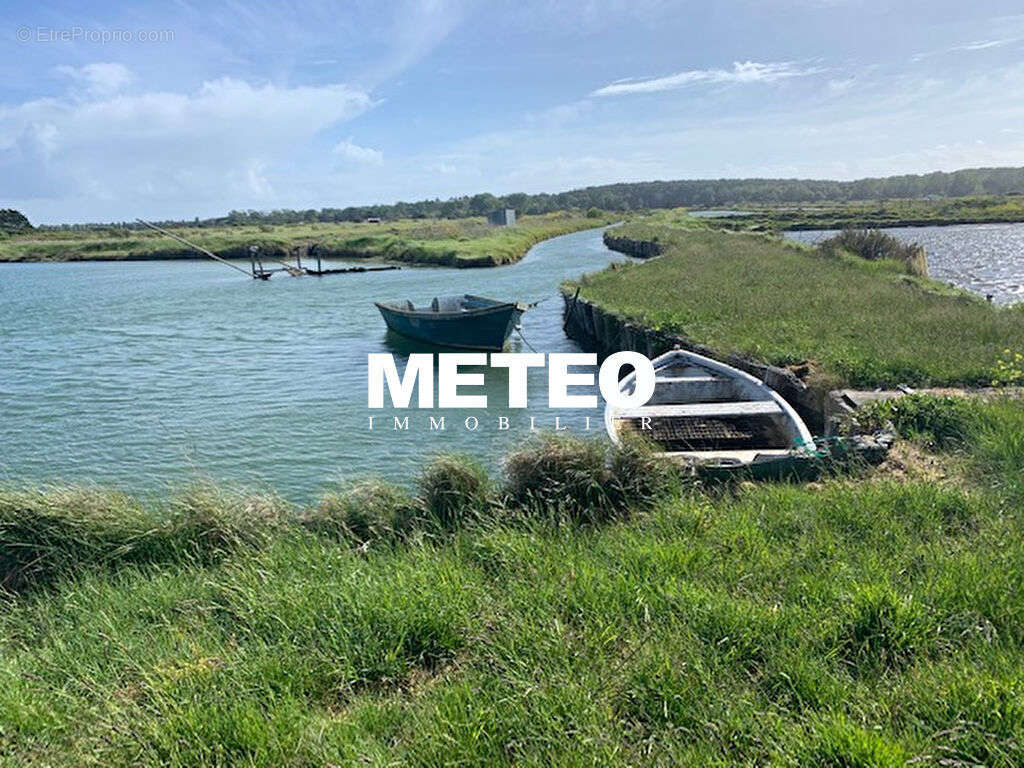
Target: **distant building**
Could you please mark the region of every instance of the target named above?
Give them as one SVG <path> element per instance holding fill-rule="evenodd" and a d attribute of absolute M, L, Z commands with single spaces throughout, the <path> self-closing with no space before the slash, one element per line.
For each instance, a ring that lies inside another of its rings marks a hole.
<path fill-rule="evenodd" d="M 378 217 L 368 217 L 364 220 L 365 222 L 366 223 L 381 223 L 381 219 Z"/>
<path fill-rule="evenodd" d="M 487 215 L 488 222 L 497 226 L 513 226 L 516 221 L 516 217 L 515 210 L 506 208 L 492 211 Z"/>

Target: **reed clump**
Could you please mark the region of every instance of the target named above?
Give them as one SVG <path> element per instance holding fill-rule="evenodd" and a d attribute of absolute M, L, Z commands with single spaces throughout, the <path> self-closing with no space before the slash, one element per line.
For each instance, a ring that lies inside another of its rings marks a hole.
<path fill-rule="evenodd" d="M 928 277 L 927 258 L 925 248 L 917 243 L 906 243 L 879 230 L 847 228 L 838 234 L 819 243 L 818 247 L 821 252 L 828 255 L 834 255 L 841 252 L 848 252 L 870 261 L 889 260 L 900 262 L 909 274 L 919 277 Z"/>
<path fill-rule="evenodd" d="M 150 506 L 120 492 L 94 488 L 46 488 L 39 490 L 0 492 L 0 591 L 22 592 L 88 568 L 189 561 L 209 563 L 237 549 L 262 547 L 284 524 L 288 507 L 274 496 L 256 496 L 197 485 L 163 503 Z"/>
<path fill-rule="evenodd" d="M 433 458 L 420 473 L 417 484 L 424 513 L 427 521 L 441 531 L 449 531 L 489 518 L 498 501 L 486 469 L 478 462 L 470 457 L 457 454 L 443 454 Z"/>
<path fill-rule="evenodd" d="M 621 517 L 631 510 L 648 506 L 670 489 L 679 477 L 671 464 L 654 456 L 651 446 L 639 440 L 632 440 L 610 450 L 602 442 L 554 434 L 545 434 L 507 456 L 504 463 L 506 496 L 510 504 L 522 510 L 557 510 L 575 521 L 600 522 Z"/>
<path fill-rule="evenodd" d="M 421 507 L 405 490 L 382 480 L 370 479 L 355 483 L 340 491 L 325 494 L 316 506 L 300 516 L 300 524 L 309 531 L 342 541 L 363 545 L 373 541 L 395 542 L 408 534 L 421 516 Z"/>

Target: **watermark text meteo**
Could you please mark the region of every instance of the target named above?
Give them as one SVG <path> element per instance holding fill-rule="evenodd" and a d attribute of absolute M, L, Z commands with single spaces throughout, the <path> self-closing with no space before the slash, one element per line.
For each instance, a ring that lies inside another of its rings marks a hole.
<path fill-rule="evenodd" d="M 393 355 L 386 353 L 368 354 L 368 408 L 381 409 L 385 407 L 385 390 L 390 396 L 392 406 L 397 409 L 409 408 L 416 392 L 416 407 L 420 409 L 447 408 L 484 409 L 488 407 L 487 394 L 460 394 L 460 387 L 478 387 L 485 384 L 485 372 L 459 369 L 484 367 L 506 369 L 508 382 L 508 408 L 526 409 L 528 401 L 528 373 L 530 368 L 548 367 L 548 408 L 553 409 L 595 409 L 599 404 L 595 393 L 571 393 L 569 388 L 594 387 L 594 372 L 570 372 L 570 366 L 596 366 L 597 355 L 578 353 L 551 354 L 533 353 L 445 353 L 437 354 L 436 397 L 433 353 L 411 354 L 401 376 Z M 653 365 L 646 356 L 634 352 L 618 352 L 608 357 L 602 364 L 597 375 L 597 381 L 602 397 L 617 408 L 638 408 L 646 404 L 654 392 L 655 376 Z M 619 387 L 620 372 L 625 365 L 634 369 L 634 383 L 629 392 Z"/>

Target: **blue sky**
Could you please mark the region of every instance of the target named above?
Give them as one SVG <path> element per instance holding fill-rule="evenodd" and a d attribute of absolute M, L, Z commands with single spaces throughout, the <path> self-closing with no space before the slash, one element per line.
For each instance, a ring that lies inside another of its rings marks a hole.
<path fill-rule="evenodd" d="M 391 2 L 97 2 L 82 4 L 6 2 L 0 48 L 0 207 L 16 206 L 37 223 L 220 215 L 233 208 L 315 208 L 477 193 L 542 192 L 617 181 L 744 176 L 852 178 L 986 165 L 1024 165 L 1024 16 L 1019 2 L 835 0 L 726 0 L 700 3 L 621 0 L 607 2 L 427 0 Z"/>

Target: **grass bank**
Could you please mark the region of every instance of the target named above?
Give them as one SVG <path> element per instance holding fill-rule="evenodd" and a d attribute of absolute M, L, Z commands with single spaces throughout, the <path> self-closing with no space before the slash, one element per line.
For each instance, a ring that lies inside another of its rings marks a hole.
<path fill-rule="evenodd" d="M 643 263 L 618 266 L 580 279 L 581 296 L 607 310 L 648 327 L 682 336 L 723 353 L 737 353 L 779 366 L 809 364 L 823 386 L 968 385 L 989 385 L 1005 348 L 1018 349 L 1024 336 L 1024 306 L 999 308 L 969 294 L 907 274 L 907 264 L 886 259 L 870 261 L 840 252 L 825 253 L 763 235 L 639 222 L 614 229 L 628 238 L 657 241 L 665 255 Z"/>
<path fill-rule="evenodd" d="M 277 500 L 201 491 L 154 508 L 118 494 L 69 492 L 0 493 L 0 555 L 4 566 L 31 563 L 0 612 L 0 763 L 7 765 L 621 765 L 650 764 L 894 766 L 925 764 L 1015 766 L 1024 761 L 1024 522 L 1021 518 L 1024 412 L 1019 401 L 971 405 L 956 445 L 935 456 L 964 480 L 837 478 L 811 486 L 751 485 L 706 489 L 670 481 L 639 452 L 607 457 L 601 447 L 569 442 L 544 443 L 511 456 L 499 485 L 462 460 L 445 459 L 425 469 L 414 495 L 365 485 L 329 495 L 313 509 L 286 508 Z M 918 419 L 915 440 L 930 426 Z"/>
<path fill-rule="evenodd" d="M 775 231 L 859 228 L 875 228 L 990 223 L 1014 223 L 1024 221 L 1024 196 L 1017 194 L 983 195 L 943 198 L 923 198 L 895 199 L 767 205 L 738 205 L 751 215 L 715 219 L 716 223 L 739 229 L 766 229 Z"/>
<path fill-rule="evenodd" d="M 264 257 L 288 258 L 295 248 L 306 247 L 319 252 L 325 258 L 368 259 L 462 267 L 493 266 L 517 262 L 534 244 L 552 237 L 610 223 L 607 219 L 566 212 L 521 218 L 513 228 L 492 227 L 482 218 L 447 220 L 406 220 L 382 223 L 319 223 L 276 225 L 251 225 L 172 229 L 174 233 L 225 258 L 249 258 L 249 245 L 258 245 Z M 0 240 L 0 262 L 41 261 L 131 260 L 206 258 L 167 237 L 147 230 L 112 227 L 102 230 L 81 232 L 52 230 L 32 232 Z"/>

